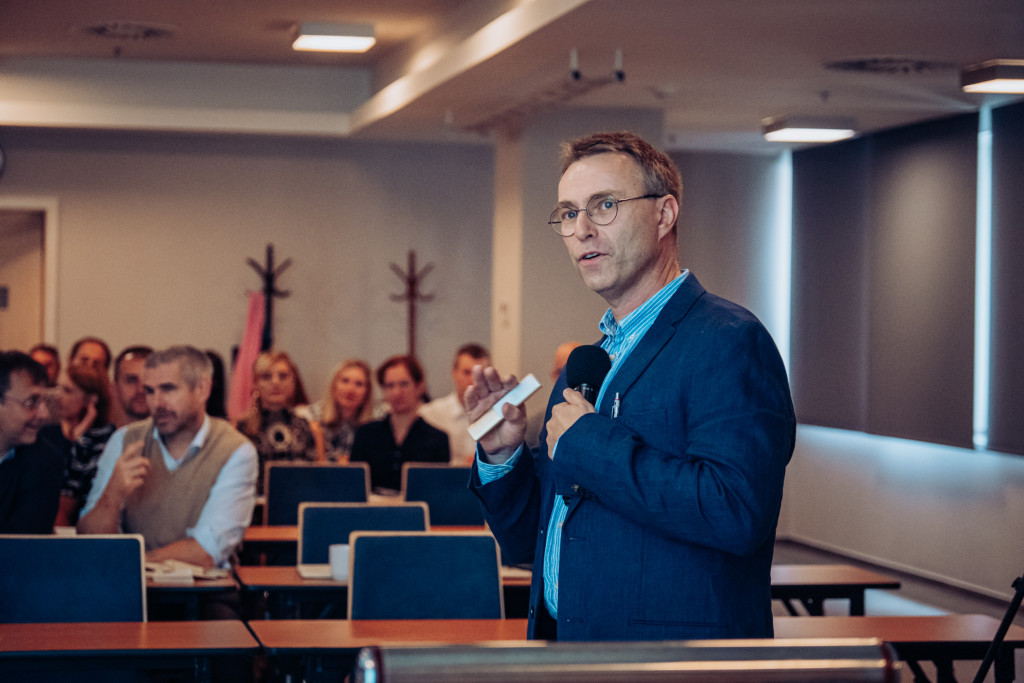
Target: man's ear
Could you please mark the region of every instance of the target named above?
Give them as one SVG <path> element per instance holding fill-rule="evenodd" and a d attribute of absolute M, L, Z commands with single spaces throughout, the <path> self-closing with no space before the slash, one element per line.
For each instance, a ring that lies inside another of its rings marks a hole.
<path fill-rule="evenodd" d="M 659 216 L 658 231 L 658 235 L 659 239 L 673 232 L 676 226 L 678 220 L 680 207 L 678 202 L 674 196 L 669 195 L 663 198 Z"/>
<path fill-rule="evenodd" d="M 196 387 L 202 397 L 204 403 L 208 400 L 212 390 L 212 378 L 206 377 L 200 377 Z"/>

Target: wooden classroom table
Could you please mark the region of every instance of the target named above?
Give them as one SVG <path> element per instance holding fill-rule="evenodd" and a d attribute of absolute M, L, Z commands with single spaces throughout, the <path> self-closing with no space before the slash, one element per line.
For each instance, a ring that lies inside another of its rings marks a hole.
<path fill-rule="evenodd" d="M 132 670 L 136 671 L 174 669 L 192 673 L 197 680 L 210 681 L 212 658 L 245 658 L 256 654 L 260 646 L 242 621 L 221 621 L 0 624 L 0 679 L 8 680 L 18 674 L 22 680 L 32 680 L 34 671 L 67 672 L 69 681 L 74 679 L 74 673 L 86 671 Z"/>
<path fill-rule="evenodd" d="M 461 645 L 507 641 L 525 641 L 527 629 L 527 619 L 482 620 L 478 619 L 456 620 L 330 620 L 282 620 L 250 621 L 249 626 L 269 656 L 290 672 L 302 671 L 307 681 L 324 680 L 340 680 L 353 668 L 357 654 L 362 647 L 373 646 L 432 645 Z"/>
<path fill-rule="evenodd" d="M 329 579 L 311 579 L 300 576 L 295 566 L 240 566 L 235 568 L 235 574 L 246 602 L 251 603 L 254 594 L 261 594 L 267 598 L 263 618 L 294 618 L 302 616 L 304 605 L 319 603 L 319 608 L 326 612 L 322 615 L 334 618 L 344 618 L 347 611 L 348 582 Z M 512 616 L 525 617 L 531 578 L 529 570 L 502 567 L 502 582 L 505 594 L 506 616 L 510 615 L 509 605 L 514 607 Z"/>
<path fill-rule="evenodd" d="M 930 661 L 936 666 L 937 682 L 942 683 L 954 683 L 953 662 L 961 660 L 983 660 L 1000 624 L 1000 620 L 989 616 L 952 614 L 932 616 L 775 617 L 774 622 L 776 639 L 863 638 L 877 638 L 891 644 L 899 657 L 914 673 L 916 681 L 929 681 L 919 662 Z M 995 680 L 1000 683 L 1013 681 L 1015 676 L 1014 650 L 1024 647 L 1024 627 L 1011 626 L 995 661 Z"/>
<path fill-rule="evenodd" d="M 252 525 L 246 528 L 239 557 L 240 565 L 258 565 L 266 558 L 282 557 L 287 559 L 287 564 L 295 564 L 298 540 L 298 527 L 294 525 L 278 525 L 268 526 Z M 444 532 L 485 531 L 486 527 L 482 525 L 456 526 L 440 526 L 432 525 L 429 531 Z"/>
<path fill-rule="evenodd" d="M 849 616 L 861 616 L 865 615 L 865 593 L 867 589 L 900 589 L 900 582 L 888 576 L 854 566 L 842 564 L 795 564 L 791 565 L 772 565 L 771 572 L 772 598 L 782 602 L 791 616 L 801 616 L 792 602 L 800 602 L 810 616 L 824 616 L 824 601 L 828 599 L 845 599 L 849 601 Z"/>
<path fill-rule="evenodd" d="M 303 668 L 308 680 L 343 675 L 349 671 L 360 647 L 465 644 L 522 640 L 526 633 L 526 620 L 510 620 L 390 620 L 386 621 L 340 620 L 286 620 L 252 621 L 250 627 L 269 656 L 288 666 Z M 777 617 L 774 622 L 776 639 L 816 640 L 821 639 L 877 638 L 892 645 L 898 657 L 912 669 L 918 682 L 929 680 L 921 666 L 924 660 L 935 664 L 938 683 L 953 682 L 953 661 L 983 659 L 1000 623 L 996 618 L 980 615 L 944 615 L 940 616 L 838 617 Z M 1012 626 L 995 663 L 995 680 L 1001 683 L 1014 679 L 1014 650 L 1024 647 L 1024 628 Z"/>

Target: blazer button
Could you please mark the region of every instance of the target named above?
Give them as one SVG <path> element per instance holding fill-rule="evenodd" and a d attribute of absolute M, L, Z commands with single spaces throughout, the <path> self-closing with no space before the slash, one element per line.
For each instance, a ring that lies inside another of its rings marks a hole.
<path fill-rule="evenodd" d="M 530 605 L 528 613 L 528 618 L 533 619 L 535 615 L 535 606 Z"/>

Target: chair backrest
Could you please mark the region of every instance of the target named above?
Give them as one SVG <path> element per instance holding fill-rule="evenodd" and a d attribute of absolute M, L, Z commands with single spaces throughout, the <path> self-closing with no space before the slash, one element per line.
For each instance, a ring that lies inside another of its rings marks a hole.
<path fill-rule="evenodd" d="M 0 535 L 0 623 L 105 622 L 146 620 L 146 601 L 143 539 L 141 535 L 100 535 L 78 536 Z"/>
<path fill-rule="evenodd" d="M 444 464 L 407 463 L 402 466 L 402 490 L 405 501 L 422 501 L 427 503 L 429 508 L 431 524 L 435 526 L 484 526 L 484 519 L 479 500 L 470 492 L 468 485 L 471 467 L 454 467 Z"/>
<path fill-rule="evenodd" d="M 299 519 L 298 564 L 325 564 L 329 562 L 329 547 L 333 544 L 349 544 L 349 534 L 355 531 L 429 531 L 427 506 L 424 502 L 387 505 L 373 505 L 365 503 L 301 503 L 299 507 Z"/>
<path fill-rule="evenodd" d="M 298 507 L 301 502 L 367 502 L 369 492 L 369 469 L 365 462 L 346 465 L 281 462 L 271 462 L 266 465 L 265 487 L 266 499 L 264 515 L 264 523 L 268 525 L 296 525 L 298 521 Z"/>
<path fill-rule="evenodd" d="M 504 618 L 504 606 L 499 566 L 498 546 L 493 536 L 485 532 L 438 533 L 434 532 L 354 532 L 350 537 L 350 559 L 348 617 L 352 619 L 491 619 Z"/>

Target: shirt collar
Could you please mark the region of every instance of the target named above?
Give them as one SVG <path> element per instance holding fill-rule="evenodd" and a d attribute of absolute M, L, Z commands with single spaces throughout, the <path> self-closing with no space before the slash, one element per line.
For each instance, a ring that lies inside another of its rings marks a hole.
<path fill-rule="evenodd" d="M 686 268 L 680 274 L 637 308 L 620 321 L 616 321 L 611 309 L 607 309 L 599 324 L 599 331 L 615 343 L 619 334 L 623 332 L 627 335 L 649 318 L 649 314 L 654 310 L 660 310 L 690 272 Z"/>
<path fill-rule="evenodd" d="M 5 453 L 0 457 L 0 464 L 1 464 L 14 456 L 15 450 L 14 446 Z"/>
<path fill-rule="evenodd" d="M 190 443 L 186 453 L 186 458 L 190 457 L 200 450 L 210 430 L 210 420 L 209 415 L 204 414 L 203 423 Z M 166 446 L 155 425 L 153 431 L 154 437 L 166 451 Z"/>

